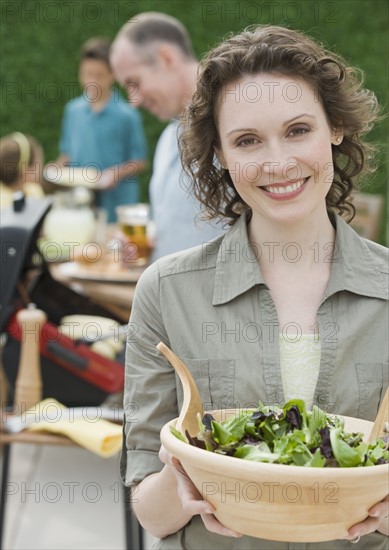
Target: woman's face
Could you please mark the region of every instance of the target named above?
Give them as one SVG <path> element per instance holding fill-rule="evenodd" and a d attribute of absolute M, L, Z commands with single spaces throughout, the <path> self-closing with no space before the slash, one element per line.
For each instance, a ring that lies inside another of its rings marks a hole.
<path fill-rule="evenodd" d="M 256 75 L 249 75 L 223 89 L 219 98 L 217 118 L 220 146 L 217 152 L 222 165 L 228 169 L 238 194 L 253 211 L 253 221 L 257 216 L 282 223 L 294 223 L 325 208 L 325 198 L 332 184 L 333 178 L 332 144 L 339 145 L 342 139 L 342 134 L 332 129 L 329 125 L 321 103 L 309 85 L 302 80 L 270 73 L 263 73 Z"/>

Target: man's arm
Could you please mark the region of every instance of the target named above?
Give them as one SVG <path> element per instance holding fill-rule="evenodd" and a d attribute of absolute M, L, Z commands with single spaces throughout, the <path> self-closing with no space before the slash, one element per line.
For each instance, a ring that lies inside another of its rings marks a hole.
<path fill-rule="evenodd" d="M 101 178 L 99 184 L 99 189 L 106 189 L 111 188 L 116 186 L 118 182 L 119 182 L 125 178 L 134 176 L 145 170 L 147 163 L 145 160 L 129 160 L 121 164 L 112 166 L 102 171 Z"/>
<path fill-rule="evenodd" d="M 68 165 L 70 161 L 69 157 L 67 154 L 63 153 L 62 155 L 61 153 L 54 163 L 55 164 L 62 166 Z"/>

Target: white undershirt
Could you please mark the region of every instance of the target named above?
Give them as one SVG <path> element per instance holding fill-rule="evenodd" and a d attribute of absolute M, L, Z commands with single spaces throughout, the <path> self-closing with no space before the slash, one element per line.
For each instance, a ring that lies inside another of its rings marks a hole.
<path fill-rule="evenodd" d="M 296 398 L 303 399 L 309 408 L 312 406 L 314 394 L 319 373 L 321 353 L 321 344 L 317 335 L 313 334 L 305 334 L 293 336 L 284 336 L 280 333 L 279 337 L 280 347 L 280 360 L 281 372 L 285 401 Z"/>

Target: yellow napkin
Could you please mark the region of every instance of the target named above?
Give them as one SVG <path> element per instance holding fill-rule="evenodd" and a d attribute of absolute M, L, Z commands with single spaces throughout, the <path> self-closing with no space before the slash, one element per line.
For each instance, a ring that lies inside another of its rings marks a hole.
<path fill-rule="evenodd" d="M 31 410 L 31 414 L 40 413 L 43 418 L 27 429 L 30 431 L 39 431 L 44 430 L 65 435 L 74 441 L 79 445 L 97 454 L 102 457 L 107 458 L 120 451 L 122 444 L 122 426 L 116 424 L 101 418 L 92 421 L 82 417 L 78 418 L 72 418 L 71 411 L 58 420 L 45 420 L 45 416 L 44 411 L 50 407 L 58 409 L 66 409 L 66 407 L 54 399 L 48 398 L 35 405 Z"/>

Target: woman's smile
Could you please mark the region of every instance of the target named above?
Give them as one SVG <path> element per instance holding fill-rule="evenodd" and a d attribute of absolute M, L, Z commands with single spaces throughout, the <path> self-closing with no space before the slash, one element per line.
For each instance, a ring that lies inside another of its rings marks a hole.
<path fill-rule="evenodd" d="M 286 183 L 275 183 L 267 186 L 259 187 L 263 192 L 271 198 L 275 200 L 286 200 L 291 199 L 297 196 L 302 193 L 309 178 L 308 176 L 307 178 L 285 182 Z"/>

